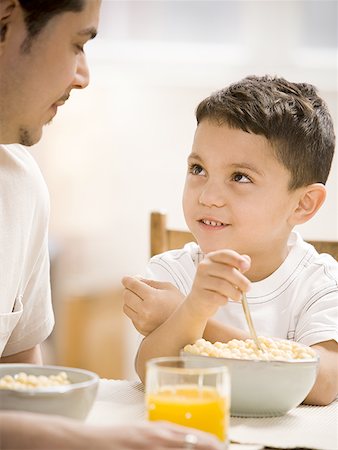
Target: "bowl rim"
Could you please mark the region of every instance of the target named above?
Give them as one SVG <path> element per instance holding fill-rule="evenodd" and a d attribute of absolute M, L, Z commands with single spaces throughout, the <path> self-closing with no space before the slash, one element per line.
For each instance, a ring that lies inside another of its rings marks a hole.
<path fill-rule="evenodd" d="M 157 368 L 158 372 L 162 372 L 182 374 L 191 375 L 198 369 L 199 373 L 205 375 L 212 375 L 220 373 L 220 369 L 224 374 L 228 375 L 228 370 L 226 366 L 221 366 L 218 364 L 214 364 L 210 361 L 210 366 L 200 367 L 193 367 L 179 366 L 161 365 L 161 363 L 169 363 L 180 362 L 184 363 L 192 360 L 194 355 L 188 356 L 182 354 L 178 356 L 168 356 L 152 358 L 147 361 L 146 364 L 147 371 L 152 369 Z"/>
<path fill-rule="evenodd" d="M 284 360 L 272 359 L 268 360 L 262 359 L 238 358 L 224 357 L 211 356 L 198 354 L 194 354 L 189 352 L 187 352 L 182 349 L 180 353 L 183 356 L 191 357 L 206 358 L 212 358 L 216 360 L 237 361 L 241 364 L 245 362 L 251 362 L 255 364 L 267 364 L 276 363 L 285 365 L 290 364 L 288 365 L 303 364 L 301 365 L 307 364 L 311 364 L 315 363 L 318 364 L 320 360 L 320 356 L 318 354 L 312 358 L 306 359 L 288 359 Z"/>
<path fill-rule="evenodd" d="M 39 387 L 31 389 L 27 389 L 9 388 L 0 389 L 0 394 L 8 392 L 14 392 L 18 394 L 26 395 L 47 394 L 45 393 L 54 394 L 62 394 L 73 390 L 87 387 L 94 384 L 98 384 L 100 379 L 99 375 L 94 372 L 85 369 L 73 367 L 66 366 L 50 365 L 46 365 L 23 363 L 2 363 L 0 367 L 5 367 L 12 368 L 17 367 L 18 371 L 31 368 L 44 370 L 45 369 L 54 370 L 60 372 L 71 372 L 82 373 L 91 377 L 85 381 L 72 383 L 65 385 L 52 386 L 44 387 Z M 6 374 L 2 375 L 5 376 Z"/>

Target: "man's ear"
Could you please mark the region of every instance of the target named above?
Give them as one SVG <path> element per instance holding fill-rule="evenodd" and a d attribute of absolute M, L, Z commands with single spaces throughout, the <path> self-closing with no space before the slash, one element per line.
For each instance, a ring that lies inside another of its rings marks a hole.
<path fill-rule="evenodd" d="M 0 0 L 0 54 L 2 51 L 2 49 L 6 40 L 7 35 L 13 16 L 14 11 L 17 6 L 18 8 L 18 2 L 15 0 Z"/>
<path fill-rule="evenodd" d="M 301 188 L 298 203 L 290 218 L 291 222 L 293 226 L 305 223 L 313 217 L 317 212 L 320 208 L 324 202 L 326 197 L 326 189 L 324 185 L 320 183 L 314 183 L 303 188 Z"/>

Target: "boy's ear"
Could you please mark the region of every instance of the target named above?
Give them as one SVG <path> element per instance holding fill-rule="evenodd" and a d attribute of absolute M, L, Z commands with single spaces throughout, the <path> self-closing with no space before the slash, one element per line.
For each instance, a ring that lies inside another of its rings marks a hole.
<path fill-rule="evenodd" d="M 302 189 L 300 194 L 298 203 L 292 215 L 291 220 L 293 226 L 305 223 L 313 217 L 317 212 L 320 208 L 324 202 L 326 197 L 326 189 L 324 185 L 320 183 L 314 183 L 309 185 Z"/>
<path fill-rule="evenodd" d="M 14 14 L 15 8 L 19 6 L 17 0 L 0 0 L 0 55 L 1 53 L 6 41 L 7 34 Z"/>

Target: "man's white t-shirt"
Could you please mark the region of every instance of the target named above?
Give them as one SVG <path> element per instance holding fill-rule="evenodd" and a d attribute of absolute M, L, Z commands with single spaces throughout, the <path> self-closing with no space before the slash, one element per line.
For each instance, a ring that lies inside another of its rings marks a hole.
<path fill-rule="evenodd" d="M 328 254 L 318 254 L 314 247 L 304 241 L 298 233 L 292 232 L 288 243 L 289 247 L 289 252 L 287 257 L 280 267 L 271 275 L 263 280 L 253 283 L 247 297 L 255 327 L 259 335 L 295 340 L 309 346 L 321 342 L 329 340 L 338 340 L 338 262 Z M 203 259 L 203 255 L 198 245 L 193 242 L 186 245 L 183 249 L 169 251 L 153 257 L 149 263 L 146 276 L 151 279 L 172 282 L 185 296 L 190 292 L 198 263 Z M 240 302 L 230 301 L 219 309 L 213 317 L 223 324 L 227 324 L 242 329 L 248 329 Z"/>
<path fill-rule="evenodd" d="M 38 166 L 26 148 L 18 145 L 0 146 L 0 356 L 8 356 L 31 348 L 45 340 L 52 330 L 54 323 L 54 318 L 52 309 L 50 287 L 48 241 L 49 199 L 48 191 Z"/>

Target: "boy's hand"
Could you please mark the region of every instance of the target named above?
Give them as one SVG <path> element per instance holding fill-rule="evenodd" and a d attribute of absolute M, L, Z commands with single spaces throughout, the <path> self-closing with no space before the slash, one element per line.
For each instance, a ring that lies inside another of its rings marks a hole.
<path fill-rule="evenodd" d="M 123 295 L 124 301 L 123 311 L 131 319 L 135 327 L 142 335 L 146 336 L 163 323 L 169 317 L 179 304 L 183 301 L 184 297 L 177 288 L 168 282 L 162 282 L 151 280 L 141 279 L 137 277 L 131 277 L 127 276 L 122 279 L 122 283 L 125 288 Z"/>
<path fill-rule="evenodd" d="M 239 301 L 243 291 L 246 292 L 250 286 L 250 282 L 242 273 L 247 271 L 250 267 L 251 261 L 249 256 L 245 255 L 241 255 L 232 250 L 221 250 L 207 254 L 198 266 L 191 292 L 186 299 L 186 304 L 190 307 L 193 314 L 198 317 L 203 318 L 208 318 L 214 315 L 219 306 L 226 304 L 229 298 Z"/>

